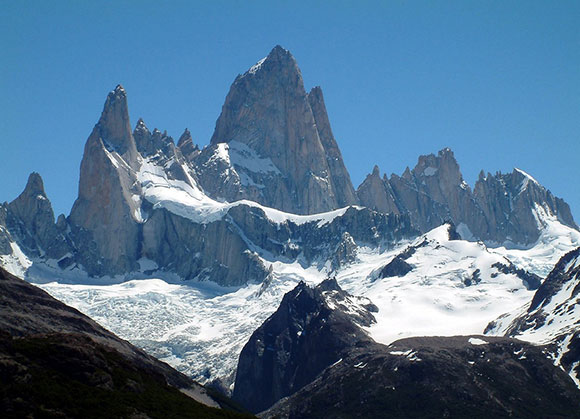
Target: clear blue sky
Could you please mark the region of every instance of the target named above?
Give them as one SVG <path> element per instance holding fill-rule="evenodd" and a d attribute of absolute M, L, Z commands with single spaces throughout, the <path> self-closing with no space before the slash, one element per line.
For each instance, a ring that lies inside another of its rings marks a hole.
<path fill-rule="evenodd" d="M 187 126 L 200 146 L 207 144 L 232 80 L 279 44 L 290 50 L 300 65 L 307 88 L 322 85 L 333 129 L 356 188 L 376 163 L 389 174 L 415 165 L 419 154 L 434 153 L 447 145 L 453 149 L 466 179 L 472 186 L 480 170 L 507 172 L 518 166 L 570 203 L 577 222 L 580 218 L 580 1 L 350 1 L 91 1 L 0 1 L 0 35 L 0 201 L 10 201 L 20 193 L 31 170 L 40 172 L 56 213 L 68 213 L 77 193 L 79 169 L 84 144 L 101 112 L 107 93 L 120 82 L 127 89 L 132 125 L 142 116 L 151 130 L 155 126 L 177 138 Z"/>

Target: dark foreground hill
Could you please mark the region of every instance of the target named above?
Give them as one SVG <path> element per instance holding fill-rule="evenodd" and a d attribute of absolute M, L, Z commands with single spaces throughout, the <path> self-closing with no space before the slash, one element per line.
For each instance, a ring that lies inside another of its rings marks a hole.
<path fill-rule="evenodd" d="M 175 370 L 117 337 L 74 309 L 50 297 L 47 293 L 0 269 L 0 409 L 3 417 L 60 417 L 95 418 L 99 417 L 204 418 L 232 418 L 245 416 L 232 411 L 221 409 L 231 407 L 228 400 L 214 394 Z"/>
<path fill-rule="evenodd" d="M 376 417 L 399 418 L 576 418 L 580 417 L 580 393 L 565 372 L 553 366 L 542 347 L 535 347 L 512 338 L 447 337 L 409 338 L 398 341 L 389 346 L 380 345 L 355 349 L 339 362 L 328 368 L 312 382 L 290 397 L 283 399 L 259 416 L 271 418 L 325 418 Z"/>

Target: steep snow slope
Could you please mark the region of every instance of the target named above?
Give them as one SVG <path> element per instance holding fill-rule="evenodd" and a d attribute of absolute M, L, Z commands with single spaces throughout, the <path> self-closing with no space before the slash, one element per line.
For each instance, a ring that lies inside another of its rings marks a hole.
<path fill-rule="evenodd" d="M 207 224 L 217 220 L 223 218 L 229 209 L 236 206 L 243 205 L 259 208 L 264 211 L 269 220 L 275 223 L 282 223 L 286 221 L 290 221 L 298 225 L 313 221 L 318 221 L 324 224 L 345 213 L 347 208 L 339 209 L 325 213 L 310 215 L 297 215 L 288 213 L 272 208 L 266 207 L 252 201 L 242 200 L 231 203 L 225 202 L 219 202 L 207 196 L 201 189 L 193 178 L 189 178 L 189 184 L 181 180 L 171 179 L 161 167 L 146 159 L 142 163 L 137 177 L 141 183 L 144 198 L 156 208 L 164 208 L 175 214 L 197 223 Z"/>
<path fill-rule="evenodd" d="M 580 301 L 580 247 L 563 256 L 535 294 L 532 300 L 521 307 L 507 313 L 490 323 L 486 330 L 486 334 L 500 336 L 510 336 L 537 344 L 551 345 L 554 365 L 559 366 L 570 375 L 580 389 L 580 312 L 578 308 Z"/>
<path fill-rule="evenodd" d="M 508 248 L 504 247 L 490 248 L 490 251 L 504 256 L 508 258 L 517 266 L 544 277 L 552 270 L 554 266 L 561 256 L 580 245 L 580 231 L 573 229 L 560 223 L 554 215 L 541 206 L 536 205 L 534 210 L 536 221 L 540 229 L 540 234 L 538 240 L 531 246 L 524 248 Z"/>
<path fill-rule="evenodd" d="M 203 382 L 221 379 L 226 386 L 231 386 L 236 362 L 241 349 L 251 334 L 278 306 L 282 296 L 302 280 L 311 285 L 317 284 L 330 275 L 335 275 L 341 287 L 351 294 L 368 297 L 380 310 L 375 315 L 378 323 L 367 329 L 375 340 L 387 344 L 402 337 L 429 335 L 452 335 L 481 333 L 487 324 L 501 314 L 515 309 L 530 301 L 533 294 L 516 274 L 503 274 L 491 265 L 497 263 L 510 264 L 506 257 L 516 255 L 529 272 L 544 273 L 545 267 L 556 262 L 563 252 L 580 242 L 580 234 L 554 221 L 537 245 L 527 250 L 489 249 L 483 244 L 449 239 L 448 226 L 442 226 L 415 240 L 386 251 L 359 247 L 355 262 L 336 272 L 330 272 L 330 263 L 319 269 L 281 261 L 263 261 L 272 267 L 272 273 L 264 284 L 251 284 L 238 288 L 224 288 L 208 282 L 180 282 L 174 278 L 157 274 L 119 284 L 107 285 L 78 285 L 51 283 L 40 285 L 55 297 L 91 316 L 103 325 L 189 375 Z M 402 277 L 378 278 L 378 272 L 398 255 L 406 252 L 410 246 L 416 249 L 406 261 L 413 269 Z"/>

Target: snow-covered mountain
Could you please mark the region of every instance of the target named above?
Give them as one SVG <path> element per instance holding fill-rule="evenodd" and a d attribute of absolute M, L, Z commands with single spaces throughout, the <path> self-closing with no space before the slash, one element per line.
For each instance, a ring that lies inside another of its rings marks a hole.
<path fill-rule="evenodd" d="M 552 346 L 551 354 L 555 365 L 560 367 L 567 372 L 580 389 L 580 247 L 565 254 L 559 261 L 538 289 L 531 300 L 521 307 L 502 315 L 487 326 L 486 333 L 490 335 L 516 337 L 522 340 L 534 343 Z"/>
<path fill-rule="evenodd" d="M 186 129 L 176 144 L 166 132 L 150 130 L 141 118 L 131 132 L 126 91 L 119 85 L 108 95 L 101 116 L 87 140 L 82 160 L 78 196 L 70 215 L 55 218 L 39 174 L 32 174 L 23 193 L 12 202 L 0 205 L 0 264 L 98 321 L 102 325 L 201 382 L 211 382 L 227 391 L 233 390 L 236 367 L 242 347 L 299 283 L 313 287 L 332 277 L 345 292 L 370 300 L 376 307 L 375 322 L 360 326 L 378 344 L 388 344 L 405 337 L 481 334 L 489 323 L 508 311 L 512 320 L 552 281 L 550 272 L 563 255 L 580 246 L 580 233 L 566 203 L 518 168 L 511 174 L 482 175 L 472 190 L 464 180 L 451 150 L 445 149 L 434 155 L 421 156 L 414 169 L 388 179 L 375 168 L 355 192 L 333 135 L 320 87 L 306 93 L 297 63 L 289 52 L 277 46 L 267 57 L 235 79 L 227 97 L 210 144 L 200 150 Z M 567 336 L 578 331 L 572 309 L 566 308 Z M 506 334 L 508 317 L 504 317 L 493 333 Z"/>

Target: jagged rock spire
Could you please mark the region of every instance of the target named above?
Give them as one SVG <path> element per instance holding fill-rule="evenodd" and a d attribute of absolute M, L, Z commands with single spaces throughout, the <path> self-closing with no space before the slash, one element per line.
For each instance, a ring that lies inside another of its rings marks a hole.
<path fill-rule="evenodd" d="M 58 259 L 69 250 L 64 239 L 57 230 L 52 206 L 45 192 L 42 177 L 34 171 L 29 176 L 25 189 L 18 197 L 7 205 L 7 223 L 9 229 L 17 239 L 20 245 L 31 254 L 37 256 L 45 252 L 49 257 Z"/>
<path fill-rule="evenodd" d="M 189 161 L 193 161 L 193 160 L 200 152 L 199 147 L 193 143 L 193 139 L 190 131 L 186 128 L 183 133 L 180 137 L 178 141 L 177 146 L 181 152 L 184 157 Z"/>
<path fill-rule="evenodd" d="M 333 134 L 326 108 L 323 93 L 320 86 L 316 86 L 308 93 L 308 100 L 314 116 L 317 131 L 321 142 L 325 152 L 326 158 L 330 172 L 330 177 L 337 202 L 337 206 L 342 207 L 349 205 L 358 203 L 358 198 L 352 185 L 351 179 L 343 161 L 342 155 Z"/>
<path fill-rule="evenodd" d="M 40 215 L 42 219 L 42 223 L 54 224 L 54 215 L 51 204 L 47 199 L 42 178 L 38 173 L 32 172 L 29 176 L 26 186 L 22 193 L 8 205 L 11 212 L 24 222 L 24 224 L 32 230 L 35 229 L 36 218 Z"/>
<path fill-rule="evenodd" d="M 555 197 L 528 174 L 519 169 L 505 175 L 498 171 L 495 175 L 487 174 L 482 170 L 472 192 L 470 188 L 464 180 L 453 152 L 447 147 L 435 154 L 419 156 L 417 165 L 411 170 L 407 167 L 401 177 L 394 175 L 379 182 L 378 169 L 376 167 L 358 188 L 357 193 L 363 205 L 382 212 L 409 213 L 414 224 L 422 231 L 427 231 L 448 220 L 452 220 L 457 226 L 461 224 L 468 228 L 471 235 L 480 239 L 496 243 L 503 243 L 507 241 L 520 244 L 532 244 L 538 239 L 540 228 L 538 224 L 543 215 L 537 212 L 544 212 L 549 216 L 556 216 L 561 223 L 573 228 L 577 228 L 567 204 L 562 200 Z"/>
<path fill-rule="evenodd" d="M 136 177 L 136 172 L 141 164 L 135 141 L 131 131 L 126 92 L 119 84 L 107 97 L 101 117 L 87 140 L 81 165 L 78 197 L 74 204 L 70 215 L 71 227 L 77 240 L 78 253 L 79 259 L 87 271 L 94 275 L 113 274 L 135 269 L 138 250 L 138 240 L 140 217 L 140 198 L 140 185 Z"/>
<path fill-rule="evenodd" d="M 131 130 L 126 93 L 123 87 L 119 84 L 115 89 L 108 94 L 101 116 L 97 124 L 99 136 L 107 146 L 112 147 L 118 154 L 127 156 L 126 160 L 132 160 L 136 158 L 136 149 Z"/>

